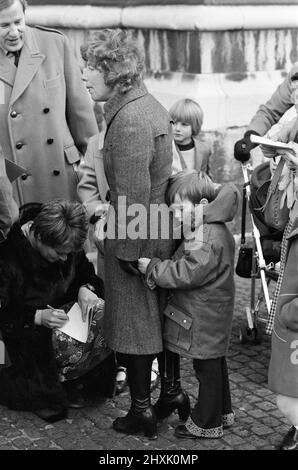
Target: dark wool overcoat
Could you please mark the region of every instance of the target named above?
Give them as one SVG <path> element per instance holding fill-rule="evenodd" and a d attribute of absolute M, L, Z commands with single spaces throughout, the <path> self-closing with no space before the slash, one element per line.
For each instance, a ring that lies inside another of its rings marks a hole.
<path fill-rule="evenodd" d="M 169 240 L 169 235 L 163 233 L 163 239 L 157 225 L 150 223 L 150 205 L 165 203 L 165 193 L 171 172 L 172 156 L 172 140 L 170 116 L 160 103 L 153 98 L 143 84 L 122 95 L 113 96 L 105 105 L 105 114 L 107 125 L 107 130 L 104 146 L 104 159 L 105 171 L 110 190 L 110 199 L 111 205 L 108 222 L 108 234 L 105 245 L 105 276 L 106 306 L 104 324 L 105 339 L 111 348 L 122 353 L 137 354 L 153 354 L 162 351 L 161 313 L 165 303 L 166 291 L 151 292 L 143 283 L 141 276 L 129 274 L 121 268 L 119 261 L 135 261 L 142 257 L 158 257 L 162 259 L 169 257 L 173 250 L 173 241 Z M 134 216 L 124 215 L 126 211 L 139 210 L 132 204 L 139 204 L 146 211 L 139 218 L 139 228 L 143 238 L 133 237 L 129 233 L 134 223 Z M 114 236 L 109 230 L 113 226 L 112 219 L 113 211 L 116 220 L 121 219 Z M 150 234 L 150 228 L 157 233 Z"/>
<path fill-rule="evenodd" d="M 71 301 L 76 300 L 80 286 L 90 282 L 100 295 L 100 282 L 94 272 L 93 266 L 82 252 L 69 255 L 65 263 L 50 263 L 43 259 L 24 236 L 18 222 L 12 228 L 6 241 L 0 245 L 0 328 L 7 351 L 12 365 L 7 368 L 0 368 L 0 403 L 15 409 L 29 410 L 65 404 L 64 392 L 58 380 L 57 368 L 52 343 L 52 330 L 48 328 L 34 325 L 34 318 L 37 309 L 46 309 L 48 304 L 58 308 Z"/>

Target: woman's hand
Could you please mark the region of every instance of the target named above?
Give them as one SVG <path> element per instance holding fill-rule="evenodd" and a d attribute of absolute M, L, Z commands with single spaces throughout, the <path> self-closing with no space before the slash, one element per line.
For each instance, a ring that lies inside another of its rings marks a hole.
<path fill-rule="evenodd" d="M 151 260 L 152 259 L 146 258 L 139 258 L 138 261 L 138 267 L 139 271 L 143 274 L 145 274 L 148 266 Z"/>
<path fill-rule="evenodd" d="M 58 309 L 51 309 L 50 308 L 46 309 L 38 310 L 39 317 L 40 323 L 41 325 L 51 329 L 58 328 L 62 327 L 68 319 L 68 317 L 64 310 Z"/>
<path fill-rule="evenodd" d="M 94 307 L 96 307 L 98 302 L 99 298 L 96 294 L 86 287 L 82 286 L 79 290 L 78 297 L 78 302 L 80 306 L 82 313 L 82 319 L 85 323 L 88 312 Z"/>
<path fill-rule="evenodd" d="M 100 252 L 104 252 L 104 241 L 106 237 L 106 217 L 104 216 L 98 220 L 95 225 L 93 238 L 95 243 L 96 247 L 102 251 Z"/>

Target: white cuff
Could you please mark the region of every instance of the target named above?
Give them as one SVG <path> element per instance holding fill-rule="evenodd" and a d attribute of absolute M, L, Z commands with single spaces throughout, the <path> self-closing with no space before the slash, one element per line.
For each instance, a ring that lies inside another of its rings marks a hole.
<path fill-rule="evenodd" d="M 35 314 L 34 322 L 35 324 L 40 326 L 41 324 L 42 326 L 42 310 L 37 310 Z"/>

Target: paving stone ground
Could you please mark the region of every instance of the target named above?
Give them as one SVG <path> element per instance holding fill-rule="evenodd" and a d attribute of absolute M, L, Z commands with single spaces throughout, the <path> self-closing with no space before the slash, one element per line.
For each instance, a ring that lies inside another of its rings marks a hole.
<path fill-rule="evenodd" d="M 290 426 L 276 408 L 274 395 L 267 387 L 267 372 L 270 355 L 270 338 L 266 336 L 261 344 L 256 345 L 251 342 L 247 344 L 239 344 L 239 324 L 245 320 L 245 308 L 249 306 L 251 281 L 236 276 L 237 292 L 231 342 L 228 358 L 232 399 L 236 420 L 233 427 L 224 431 L 223 438 L 216 440 L 180 440 L 173 436 L 174 428 L 179 422 L 176 413 L 161 423 L 158 429 L 158 439 L 153 441 L 140 436 L 127 436 L 116 433 L 111 426 L 114 419 L 125 414 L 129 406 L 129 396 L 127 392 L 110 400 L 93 399 L 86 408 L 79 410 L 70 410 L 68 419 L 52 424 L 48 424 L 29 412 L 16 412 L 0 406 L 0 450 L 10 449 L 75 450 L 137 450 L 168 450 L 173 452 L 184 449 L 189 451 L 210 450 L 267 450 L 274 449 Z M 197 383 L 193 374 L 191 360 L 181 359 L 183 384 L 194 403 L 197 392 Z M 153 401 L 158 397 L 158 389 L 153 394 Z M 263 307 L 261 317 L 267 318 Z"/>

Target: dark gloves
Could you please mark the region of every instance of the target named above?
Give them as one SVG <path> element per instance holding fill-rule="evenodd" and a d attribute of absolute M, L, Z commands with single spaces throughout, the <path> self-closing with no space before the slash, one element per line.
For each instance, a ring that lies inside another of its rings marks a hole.
<path fill-rule="evenodd" d="M 251 134 L 258 135 L 260 135 L 255 131 L 250 130 L 245 133 L 243 138 L 237 141 L 234 146 L 234 158 L 242 163 L 243 163 L 247 162 L 250 158 L 250 151 L 258 145 L 250 141 L 250 136 Z"/>
<path fill-rule="evenodd" d="M 129 274 L 134 275 L 136 275 L 140 276 L 141 274 L 139 270 L 138 269 L 138 260 L 132 261 L 127 261 L 119 259 L 118 260 L 121 268 Z"/>

